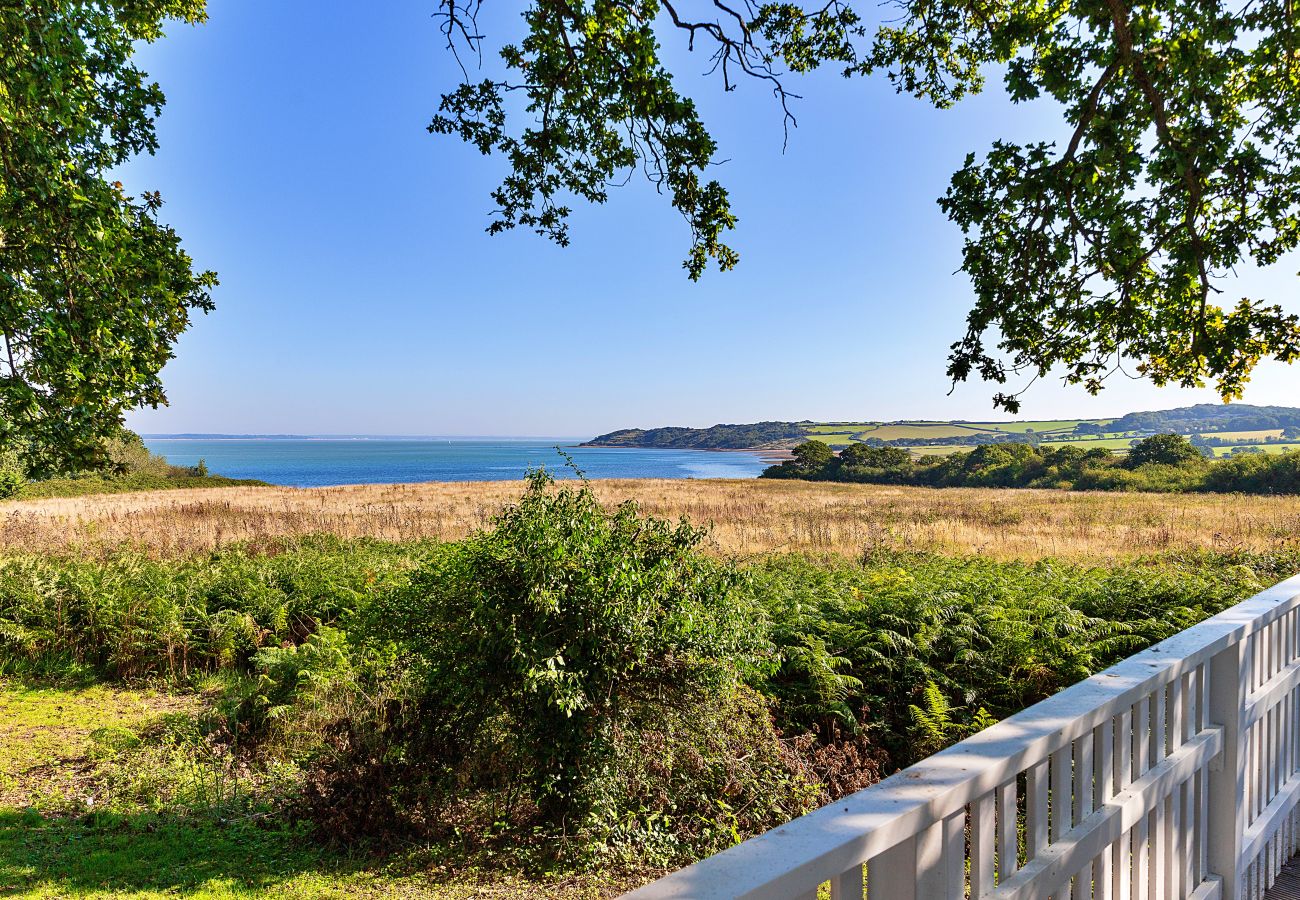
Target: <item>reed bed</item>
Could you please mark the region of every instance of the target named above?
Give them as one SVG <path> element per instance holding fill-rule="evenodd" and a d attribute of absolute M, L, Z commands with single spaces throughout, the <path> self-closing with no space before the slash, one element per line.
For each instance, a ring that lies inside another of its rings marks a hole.
<path fill-rule="evenodd" d="M 715 552 L 746 556 L 781 550 L 855 555 L 873 547 L 1007 558 L 1115 559 L 1153 553 L 1195 549 L 1268 551 L 1300 547 L 1300 497 L 1181 494 L 1079 493 L 1015 489 L 948 489 L 752 480 L 606 480 L 593 485 L 606 504 L 636 499 L 649 514 L 712 525 Z M 0 550 L 50 552 L 134 545 L 161 556 L 183 555 L 233 543 L 265 544 L 279 538 L 319 533 L 393 541 L 454 539 L 488 523 L 501 506 L 521 494 L 520 481 L 351 486 L 305 489 L 270 487 L 195 489 L 15 502 L 0 504 Z"/>

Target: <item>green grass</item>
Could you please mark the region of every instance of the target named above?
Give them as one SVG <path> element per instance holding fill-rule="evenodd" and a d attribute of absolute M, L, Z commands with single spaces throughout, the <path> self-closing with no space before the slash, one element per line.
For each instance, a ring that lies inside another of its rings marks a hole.
<path fill-rule="evenodd" d="M 971 444 L 904 447 L 916 455 L 937 456 L 970 449 L 978 435 L 1023 434 L 1031 429 L 1044 438 L 1047 445 L 1068 444 L 1089 448 L 1105 448 L 1126 452 L 1134 438 L 1132 434 L 1104 433 L 1098 435 L 1074 436 L 1074 429 L 1085 422 L 1105 427 L 1114 419 L 1060 420 L 957 422 L 914 420 L 893 423 L 857 422 L 812 423 L 805 426 L 810 437 L 824 442 L 837 449 L 841 449 L 867 437 L 890 441 L 922 440 L 940 438 L 971 438 Z M 1206 433 L 1211 437 L 1247 441 L 1280 436 L 1281 429 L 1259 431 Z M 1297 447 L 1300 443 L 1261 445 L 1269 452 L 1279 452 L 1283 449 Z M 1223 456 L 1232 450 L 1228 448 L 1216 448 L 1216 455 Z"/>
<path fill-rule="evenodd" d="M 856 436 L 865 432 L 873 432 L 878 426 L 870 424 L 853 424 L 849 425 L 833 424 L 820 424 L 809 428 L 809 437 L 824 442 L 833 447 L 838 448 L 846 447 L 856 442 Z"/>
<path fill-rule="evenodd" d="M 243 822 L 187 821 L 151 815 L 51 819 L 32 811 L 0 810 L 0 894 L 47 900 L 70 898 L 132 898 L 136 900 L 183 896 L 197 900 L 227 900 L 231 898 L 298 898 L 314 900 L 353 898 L 409 898 L 417 900 L 461 900 L 465 898 L 551 897 L 572 900 L 613 896 L 618 882 L 592 875 L 561 878 L 531 878 L 469 870 L 449 870 L 437 856 L 411 854 L 388 858 L 334 854 L 313 843 L 300 827 Z"/>
<path fill-rule="evenodd" d="M 860 422 L 815 423 L 806 426 L 809 436 L 826 442 L 834 446 L 846 446 L 864 437 L 870 437 L 888 441 L 895 440 L 964 437 L 973 437 L 983 434 L 1021 434 L 1031 429 L 1041 434 L 1069 434 L 1080 422 L 1092 422 L 1103 425 L 1111 420 L 1047 420 L 1016 422 L 958 422 L 915 420 L 892 423 Z"/>
<path fill-rule="evenodd" d="M 0 789 L 0 805 L 14 803 L 62 806 L 76 794 L 75 761 L 85 758 L 94 749 L 90 735 L 100 728 L 135 728 L 160 715 L 192 705 L 192 699 L 146 690 L 119 690 L 100 685 L 77 687 L 36 687 L 0 682 Z"/>
<path fill-rule="evenodd" d="M 886 440 L 968 437 L 973 438 L 977 435 L 995 433 L 988 429 L 972 426 L 943 423 L 926 424 L 918 423 L 886 424 L 871 432 L 871 436 Z"/>
<path fill-rule="evenodd" d="M 1271 437 L 1282 437 L 1283 429 L 1277 429 L 1246 431 L 1201 432 L 1205 437 L 1233 441 L 1264 440 Z"/>
<path fill-rule="evenodd" d="M 1288 451 L 1300 449 L 1300 442 L 1294 443 L 1248 444 L 1210 448 L 1216 457 L 1225 457 L 1231 455 L 1236 447 L 1240 446 L 1259 450 L 1266 453 L 1279 454 Z"/>
<path fill-rule="evenodd" d="M 808 432 L 813 433 L 844 433 L 851 434 L 874 429 L 879 427 L 879 423 L 868 423 L 820 423 L 808 426 Z"/>
<path fill-rule="evenodd" d="M 1062 441 L 1043 441 L 1043 447 L 1077 446 L 1083 449 L 1104 448 L 1115 450 L 1129 450 L 1132 444 L 1132 438 L 1116 438 L 1101 437 L 1103 438 Z"/>
<path fill-rule="evenodd" d="M 1080 424 L 1086 422 L 1103 425 L 1111 420 L 1039 420 L 1041 421 L 1009 422 L 987 422 L 967 423 L 978 427 L 1008 433 L 1024 433 L 1031 429 L 1039 433 L 1047 433 L 1070 432 Z"/>
<path fill-rule="evenodd" d="M 84 476 L 72 478 L 59 478 L 29 483 L 21 488 L 15 499 L 22 500 L 173 489 L 245 486 L 265 486 L 267 482 L 251 479 L 234 479 L 216 475 L 168 477 L 142 473 L 120 476 Z"/>
<path fill-rule="evenodd" d="M 80 687 L 35 686 L 0 680 L 0 894 L 37 898 L 160 898 L 181 895 L 199 900 L 235 898 L 416 898 L 432 900 L 521 897 L 590 898 L 611 896 L 620 885 L 617 877 L 504 874 L 448 865 L 454 855 L 429 848 L 387 857 L 330 852 L 282 817 L 230 816 L 170 810 L 96 809 L 92 771 L 96 738 L 107 730 L 135 731 L 162 716 L 197 709 L 201 701 L 196 694 L 121 689 L 100 685 Z"/>

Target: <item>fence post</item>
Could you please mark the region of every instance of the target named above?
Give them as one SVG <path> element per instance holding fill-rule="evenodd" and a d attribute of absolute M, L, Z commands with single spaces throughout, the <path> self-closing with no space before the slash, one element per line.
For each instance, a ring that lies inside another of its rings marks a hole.
<path fill-rule="evenodd" d="M 867 897 L 884 898 L 891 900 L 924 900 L 917 897 L 917 838 L 912 835 L 867 862 Z"/>
<path fill-rule="evenodd" d="M 1222 879 L 1223 900 L 1240 900 L 1245 879 L 1244 862 L 1241 858 L 1242 840 L 1247 826 L 1245 802 L 1246 776 L 1245 768 L 1244 723 L 1251 665 L 1252 639 L 1246 635 L 1214 656 L 1209 665 L 1210 691 L 1207 722 L 1223 727 L 1223 749 L 1217 762 L 1211 765 L 1208 777 L 1208 814 L 1207 829 L 1209 870 Z"/>

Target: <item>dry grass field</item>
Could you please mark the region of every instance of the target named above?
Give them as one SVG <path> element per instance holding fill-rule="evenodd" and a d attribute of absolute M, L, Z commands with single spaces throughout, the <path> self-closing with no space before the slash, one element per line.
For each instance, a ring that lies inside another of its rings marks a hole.
<path fill-rule="evenodd" d="M 633 498 L 654 515 L 713 525 L 717 551 L 742 555 L 791 550 L 856 554 L 873 547 L 981 554 L 1002 559 L 1054 556 L 1076 559 L 1110 559 L 1182 549 L 1281 549 L 1300 545 L 1300 497 L 1075 493 L 1042 490 L 936 489 L 779 481 L 729 480 L 708 481 L 614 480 L 592 483 L 599 496 L 610 504 Z M 369 536 L 390 540 L 456 538 L 488 522 L 496 511 L 522 491 L 519 482 L 351 486 L 313 489 L 271 488 L 217 488 L 0 503 L 0 551 L 29 550 L 43 552 L 133 544 L 162 555 L 184 554 L 235 542 L 261 542 L 278 537 L 327 532 L 346 537 Z"/>

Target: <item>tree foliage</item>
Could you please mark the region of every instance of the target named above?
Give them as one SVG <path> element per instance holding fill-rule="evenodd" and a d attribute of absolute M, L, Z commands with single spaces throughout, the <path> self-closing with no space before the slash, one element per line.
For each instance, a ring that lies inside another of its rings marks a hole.
<path fill-rule="evenodd" d="M 110 173 L 133 156 L 157 149 L 154 121 L 164 101 L 162 92 L 132 61 L 135 42 L 158 39 L 165 19 L 199 22 L 204 16 L 204 0 L 111 0 L 34 0 L 0 5 L 0 259 L 0 444 L 21 448 L 28 471 L 37 476 L 104 466 L 110 461 L 106 442 L 118 432 L 125 409 L 166 402 L 159 374 L 194 311 L 211 309 L 212 272 L 196 272 L 176 233 L 157 219 L 162 200 L 155 192 L 130 197 Z"/>
<path fill-rule="evenodd" d="M 1128 467 L 1135 468 L 1148 464 L 1171 465 L 1180 465 L 1200 463 L 1204 458 L 1199 450 L 1185 437 L 1175 434 L 1159 434 L 1144 439 L 1136 443 L 1128 454 L 1125 462 Z"/>
<path fill-rule="evenodd" d="M 711 258 L 728 270 L 739 258 L 723 237 L 737 223 L 725 188 L 704 176 L 718 152 L 691 99 L 679 90 L 663 58 L 663 42 L 678 41 L 707 54 L 727 91 L 748 77 L 773 90 L 787 123 L 793 122 L 788 77 L 831 64 L 847 77 L 883 72 L 899 90 L 944 108 L 983 88 L 987 73 L 998 72 L 1013 102 L 1047 98 L 1061 111 L 1065 140 L 998 141 L 983 157 L 972 152 L 939 203 L 967 236 L 963 263 L 977 294 L 964 337 L 953 344 L 948 373 L 959 382 L 974 373 L 995 382 L 1056 371 L 1095 394 L 1127 359 L 1156 384 L 1215 385 L 1225 399 L 1238 397 L 1255 364 L 1267 356 L 1290 362 L 1300 353 L 1300 320 L 1266 297 L 1220 297 L 1237 267 L 1275 264 L 1300 242 L 1300 37 L 1291 0 L 1267 0 L 1231 5 L 1223 0 L 1064 0 L 1047 4 L 1022 0 L 893 0 L 882 24 L 873 28 L 847 3 L 650 0 L 530 0 L 525 9 L 526 37 L 501 49 L 502 76 L 466 83 L 444 97 L 431 131 L 458 134 L 484 152 L 505 154 L 512 170 L 493 196 L 499 208 L 491 232 L 523 225 L 567 244 L 567 196 L 604 203 L 609 187 L 640 166 L 687 219 L 693 239 L 685 267 L 697 279 Z M 444 0 L 439 9 L 449 48 L 482 54 L 486 39 L 476 25 L 479 0 Z M 994 404 L 1013 412 L 1020 406 L 1017 393 L 998 393 Z M 523 95 L 522 112 L 506 109 L 514 91 Z"/>
<path fill-rule="evenodd" d="M 1160 434 L 1133 441 L 1128 455 L 1119 456 L 1104 447 L 1085 448 L 1082 442 L 1054 446 L 1011 442 L 984 444 L 969 452 L 914 458 L 901 448 L 854 445 L 828 458 L 813 441 L 795 449 L 795 458 L 767 468 L 760 477 L 770 478 L 948 487 L 1051 488 L 1085 490 L 1275 494 L 1300 494 L 1300 451 L 1239 453 L 1224 459 L 1208 459 L 1195 444 L 1178 434 Z"/>

